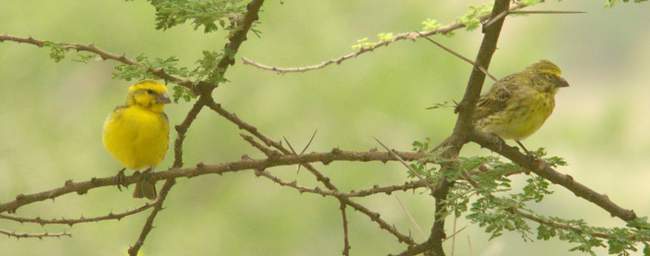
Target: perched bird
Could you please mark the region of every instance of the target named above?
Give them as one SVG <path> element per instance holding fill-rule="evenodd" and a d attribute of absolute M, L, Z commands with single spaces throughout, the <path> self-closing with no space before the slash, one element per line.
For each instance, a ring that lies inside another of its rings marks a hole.
<path fill-rule="evenodd" d="M 126 168 L 137 171 L 144 169 L 141 181 L 137 183 L 133 196 L 137 198 L 145 197 L 152 200 L 156 198 L 156 192 L 155 183 L 151 183 L 147 177 L 152 168 L 163 160 L 168 149 L 169 131 L 168 119 L 164 111 L 164 105 L 171 102 L 166 95 L 167 90 L 166 86 L 158 82 L 150 80 L 143 80 L 129 87 L 125 105 L 116 107 L 105 121 L 103 131 L 103 143 L 108 152 Z M 123 168 L 117 176 L 119 189 L 124 177 Z"/>
<path fill-rule="evenodd" d="M 495 134 L 504 139 L 514 139 L 525 151 L 529 153 L 520 141 L 531 135 L 540 128 L 553 111 L 555 104 L 554 97 L 560 87 L 569 87 L 568 82 L 562 77 L 560 68 L 548 60 L 541 60 L 529 66 L 522 71 L 505 77 L 497 81 L 488 92 L 480 97 L 472 119 L 477 129 L 483 132 Z"/>

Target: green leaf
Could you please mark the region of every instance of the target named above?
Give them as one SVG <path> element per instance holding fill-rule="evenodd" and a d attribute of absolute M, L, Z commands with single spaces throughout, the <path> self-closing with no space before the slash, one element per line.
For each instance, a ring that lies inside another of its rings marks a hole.
<path fill-rule="evenodd" d="M 457 20 L 462 24 L 466 26 L 464 27 L 469 31 L 476 29 L 480 24 L 480 17 L 486 15 L 490 13 L 492 8 L 492 4 L 484 4 L 486 5 L 470 6 L 467 12 Z"/>
<path fill-rule="evenodd" d="M 51 59 L 58 63 L 59 62 L 65 58 L 66 50 L 62 44 L 55 43 L 53 42 L 48 42 L 46 41 L 42 47 L 49 48 L 50 52 L 49 55 Z"/>
<path fill-rule="evenodd" d="M 244 11 L 247 1 L 239 0 L 147 0 L 156 8 L 156 29 L 160 29 L 165 30 L 187 22 L 191 22 L 195 30 L 202 28 L 205 33 L 216 31 L 220 28 L 231 30 L 237 27 L 241 21 L 241 15 Z"/>
<path fill-rule="evenodd" d="M 442 26 L 441 25 L 437 20 L 433 19 L 426 19 L 426 20 L 422 22 L 423 27 L 423 31 L 433 31 L 438 29 Z"/>

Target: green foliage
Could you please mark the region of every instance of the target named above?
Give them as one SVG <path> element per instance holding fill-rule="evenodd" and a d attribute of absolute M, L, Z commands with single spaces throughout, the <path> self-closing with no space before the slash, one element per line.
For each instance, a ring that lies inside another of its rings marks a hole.
<path fill-rule="evenodd" d="M 432 184 L 436 182 L 439 178 L 439 172 L 437 172 L 438 169 L 432 164 L 428 162 L 435 162 L 436 159 L 431 158 L 429 159 L 422 159 L 422 161 L 415 162 L 410 164 L 411 169 L 415 171 L 419 175 L 426 178 L 431 181 Z M 414 141 L 412 144 L 412 150 L 419 152 L 429 152 L 431 149 L 431 142 L 430 138 L 426 138 L 424 141 Z M 408 175 L 411 178 L 417 178 L 416 175 L 409 172 Z"/>
<path fill-rule="evenodd" d="M 354 45 L 353 44 L 352 49 L 356 50 L 360 50 L 373 47 L 375 44 L 375 43 L 368 41 L 370 40 L 366 37 L 356 41 Z"/>
<path fill-rule="evenodd" d="M 545 0 L 520 0 L 519 2 L 527 6 L 538 4 L 544 1 Z"/>
<path fill-rule="evenodd" d="M 190 21 L 196 30 L 202 27 L 205 33 L 217 31 L 219 27 L 226 29 L 231 29 L 236 28 L 240 19 L 240 14 L 244 11 L 247 1 L 239 0 L 147 0 L 156 8 L 156 29 L 166 30 L 180 24 Z"/>
<path fill-rule="evenodd" d="M 469 31 L 476 29 L 480 24 L 480 17 L 485 15 L 490 14 L 493 4 L 483 4 L 485 5 L 470 6 L 466 13 L 457 20 L 462 24 L 466 26 L 464 27 Z"/>
<path fill-rule="evenodd" d="M 174 86 L 172 90 L 173 90 L 172 98 L 175 103 L 178 103 L 181 98 L 184 102 L 188 102 L 195 98 L 195 97 L 190 90 L 185 87 L 181 86 Z"/>
<path fill-rule="evenodd" d="M 83 63 L 87 63 L 96 58 L 97 58 L 97 56 L 93 54 L 85 53 L 78 53 L 77 58 L 76 58 L 72 60 L 78 62 Z"/>
<path fill-rule="evenodd" d="M 627 223 L 626 227 L 607 228 L 590 226 L 583 219 L 566 219 L 539 215 L 529 208 L 529 204 L 539 203 L 553 193 L 547 180 L 534 174 L 528 174 L 527 170 L 513 163 L 494 156 L 480 156 L 460 157 L 456 160 L 441 158 L 438 153 L 440 149 L 434 150 L 430 140 L 413 141 L 413 150 L 420 152 L 429 152 L 430 156 L 424 161 L 412 164 L 412 167 L 424 176 L 430 177 L 435 181 L 443 177 L 440 170 L 444 169 L 444 177 L 455 184 L 449 192 L 446 202 L 447 209 L 442 212 L 444 216 L 452 213 L 457 217 L 464 215 L 467 219 L 481 227 L 489 234 L 491 239 L 501 236 L 505 232 L 518 232 L 524 241 L 558 239 L 575 245 L 569 250 L 596 255 L 595 248 L 607 248 L 610 255 L 627 255 L 640 250 L 642 245 L 644 255 L 650 256 L 650 249 L 646 242 L 650 240 L 650 225 L 645 218 L 638 218 Z M 536 157 L 555 167 L 567 165 L 566 161 L 559 156 L 549 156 L 545 149 L 541 148 L 531 153 Z M 514 175 L 527 175 L 524 186 L 518 191 L 514 191 L 509 177 Z M 425 164 L 421 162 L 432 162 L 436 164 Z M 440 169 L 433 166 L 440 165 Z M 531 227 L 534 222 L 536 228 Z"/>
<path fill-rule="evenodd" d="M 442 26 L 441 25 L 437 20 L 433 19 L 426 19 L 426 20 L 422 22 L 423 28 L 422 30 L 425 31 L 433 31 L 438 29 Z"/>
<path fill-rule="evenodd" d="M 179 59 L 175 57 L 161 58 L 155 58 L 152 60 L 143 55 L 138 55 L 135 60 L 139 65 L 135 65 L 121 64 L 114 67 L 113 78 L 120 79 L 127 81 L 150 79 L 159 79 L 155 74 L 150 71 L 154 70 L 162 69 L 168 74 L 182 77 L 186 77 L 192 73 L 185 67 L 181 67 L 179 64 Z M 196 97 L 187 88 L 180 86 L 174 86 L 172 95 L 175 102 L 178 102 L 180 98 L 187 102 Z"/>
<path fill-rule="evenodd" d="M 159 58 L 155 58 L 152 60 L 143 55 L 138 55 L 135 60 L 139 65 L 135 65 L 121 64 L 116 66 L 113 73 L 113 78 L 122 79 L 128 81 L 134 80 L 153 79 L 158 78 L 150 71 L 161 69 L 169 74 L 184 77 L 188 75 L 188 68 L 178 66 L 179 59 L 175 57 Z"/>
<path fill-rule="evenodd" d="M 49 57 L 58 63 L 59 62 L 65 58 L 66 50 L 62 44 L 60 44 L 52 42 L 45 42 L 43 46 L 44 47 L 49 49 L 50 50 Z"/>
<path fill-rule="evenodd" d="M 380 42 L 386 42 L 391 41 L 395 38 L 394 37 L 393 33 L 379 33 L 377 36 Z"/>
<path fill-rule="evenodd" d="M 621 2 L 621 1 L 625 3 L 632 2 L 629 0 L 606 0 L 605 6 L 608 7 L 612 7 Z M 634 3 L 638 3 L 645 2 L 648 0 L 633 0 Z"/>
<path fill-rule="evenodd" d="M 223 55 L 221 52 L 209 51 L 202 51 L 203 57 L 197 61 L 197 67 L 191 72 L 191 76 L 196 80 L 200 80 L 212 83 L 220 83 L 226 80 L 221 76 L 219 72 L 216 72 L 218 61 Z"/>

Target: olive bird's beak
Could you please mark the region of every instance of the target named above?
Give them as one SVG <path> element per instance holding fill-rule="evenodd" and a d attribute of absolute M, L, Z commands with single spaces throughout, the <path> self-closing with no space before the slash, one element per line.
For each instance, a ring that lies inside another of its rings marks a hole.
<path fill-rule="evenodd" d="M 558 87 L 569 87 L 569 83 L 564 79 L 565 78 L 559 77 L 559 80 L 560 84 L 559 82 Z"/>
<path fill-rule="evenodd" d="M 171 103 L 171 100 L 165 95 L 161 95 L 163 94 L 159 95 L 158 95 L 156 99 L 157 103 L 163 104 L 167 104 Z"/>

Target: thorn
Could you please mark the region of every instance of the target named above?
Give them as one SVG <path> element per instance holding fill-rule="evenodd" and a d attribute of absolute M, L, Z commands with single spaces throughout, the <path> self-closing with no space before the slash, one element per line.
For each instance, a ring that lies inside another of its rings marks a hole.
<path fill-rule="evenodd" d="M 261 176 L 264 171 L 264 169 L 256 169 L 255 172 L 255 176 L 257 177 Z"/>

